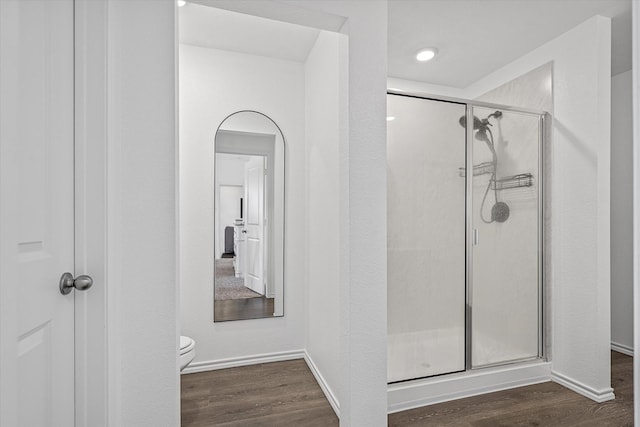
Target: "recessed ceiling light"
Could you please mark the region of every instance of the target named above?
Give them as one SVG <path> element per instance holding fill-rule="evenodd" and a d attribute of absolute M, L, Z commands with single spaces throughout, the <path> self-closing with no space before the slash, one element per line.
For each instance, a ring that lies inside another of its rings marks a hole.
<path fill-rule="evenodd" d="M 387 116 L 386 120 L 388 121 L 392 121 L 396 119 L 395 118 L 394 116 Z"/>
<path fill-rule="evenodd" d="M 437 53 L 437 49 L 433 48 L 427 48 L 419 51 L 416 55 L 416 60 L 420 62 L 425 62 L 430 60 L 434 58 Z"/>
<path fill-rule="evenodd" d="M 186 5 L 186 0 L 177 0 L 177 2 L 176 2 L 178 7 L 182 7 Z"/>

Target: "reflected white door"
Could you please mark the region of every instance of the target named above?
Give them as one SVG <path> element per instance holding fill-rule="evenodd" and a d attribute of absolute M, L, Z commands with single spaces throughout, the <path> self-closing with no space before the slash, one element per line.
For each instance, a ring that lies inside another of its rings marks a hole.
<path fill-rule="evenodd" d="M 264 274 L 263 264 L 264 262 L 264 252 L 263 248 L 264 240 L 264 180 L 265 176 L 264 157 L 254 156 L 247 163 L 245 167 L 246 209 L 246 219 L 245 228 L 246 232 L 245 257 L 245 286 L 260 294 L 265 295 Z"/>
<path fill-rule="evenodd" d="M 0 426 L 74 426 L 74 292 L 63 297 L 58 287 L 61 273 L 74 270 L 74 189 L 73 185 L 74 109 L 73 37 L 74 11 L 73 0 L 1 0 L 0 5 L 0 131 L 0 363 Z"/>

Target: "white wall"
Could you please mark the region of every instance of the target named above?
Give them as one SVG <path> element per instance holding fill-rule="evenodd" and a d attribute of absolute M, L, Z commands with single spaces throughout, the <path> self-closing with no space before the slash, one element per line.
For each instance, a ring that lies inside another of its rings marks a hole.
<path fill-rule="evenodd" d="M 177 159 L 176 154 L 174 14 L 175 4 L 171 1 L 108 1 L 107 82 L 102 88 L 107 94 L 107 202 L 107 268 L 108 376 L 108 425 L 146 427 L 179 425 L 179 381 L 177 361 L 178 336 L 176 204 Z"/>
<path fill-rule="evenodd" d="M 330 394 L 334 394 L 336 407 L 340 386 L 340 269 L 342 261 L 340 247 L 340 188 L 346 184 L 341 182 L 339 158 L 340 150 L 339 83 L 340 51 L 341 34 L 321 31 L 318 38 L 305 63 L 306 138 L 307 143 L 306 162 L 307 180 L 306 196 L 307 222 L 306 226 L 307 262 L 306 282 L 307 286 L 307 312 L 306 349 L 309 356 L 323 377 Z"/>
<path fill-rule="evenodd" d="M 192 366 L 257 355 L 301 350 L 304 346 L 305 299 L 304 286 L 304 242 L 301 238 L 304 234 L 304 155 L 304 67 L 299 63 L 180 44 L 180 203 L 181 291 L 181 333 L 196 340 L 196 356 Z M 281 127 L 286 143 L 286 160 L 285 317 L 218 323 L 213 323 L 213 158 L 213 140 L 216 129 L 229 114 L 244 109 L 256 110 L 269 116 Z"/>
<path fill-rule="evenodd" d="M 219 153 L 216 155 L 218 161 L 216 173 L 216 182 L 220 185 L 230 185 L 243 186 L 245 178 L 244 174 L 246 162 L 249 160 L 249 156 L 240 159 L 238 155 Z"/>
<path fill-rule="evenodd" d="M 629 353 L 633 353 L 633 239 L 630 231 L 633 226 L 633 131 L 632 94 L 632 70 L 613 76 L 611 90 L 611 162 L 613 166 L 611 170 L 611 341 L 614 348 Z"/>
<path fill-rule="evenodd" d="M 386 164 L 386 94 L 387 0 L 368 2 L 354 0 L 331 2 L 321 0 L 287 0 L 277 3 L 302 7 L 298 14 L 301 23 L 318 12 L 346 18 L 348 22 L 339 30 L 348 36 L 348 67 L 340 67 L 344 76 L 341 80 L 339 113 L 341 118 L 340 175 L 341 179 L 340 240 L 341 273 L 340 288 L 340 361 L 341 365 L 340 412 L 340 426 L 383 426 L 387 423 L 386 362 Z"/>
<path fill-rule="evenodd" d="M 386 265 L 386 133 L 387 1 L 364 2 L 355 0 L 336 2 L 314 0 L 299 2 L 306 6 L 349 18 L 347 24 L 341 31 L 348 33 L 348 74 L 341 79 L 340 96 L 340 111 L 341 119 L 348 114 L 348 122 L 340 121 L 341 140 L 349 143 L 341 143 L 340 160 L 341 190 L 341 264 L 340 298 L 341 355 L 340 426 L 384 426 L 387 422 L 387 401 L 386 366 L 387 362 Z"/>
<path fill-rule="evenodd" d="M 476 100 L 492 103 L 509 103 L 507 105 L 553 113 L 553 63 L 549 62 L 523 74 L 477 97 Z"/>
<path fill-rule="evenodd" d="M 340 89 L 340 132 L 343 143 L 340 147 L 340 174 L 342 185 L 340 189 L 340 254 L 342 262 L 340 272 L 340 361 L 341 365 L 340 420 L 342 426 L 386 425 L 386 255 L 386 128 L 385 115 L 387 12 L 387 0 L 368 2 L 356 0 L 333 2 L 321 0 L 284 0 L 277 2 L 221 2 L 225 8 L 330 30 L 348 34 L 348 67 L 340 68 L 344 75 Z"/>

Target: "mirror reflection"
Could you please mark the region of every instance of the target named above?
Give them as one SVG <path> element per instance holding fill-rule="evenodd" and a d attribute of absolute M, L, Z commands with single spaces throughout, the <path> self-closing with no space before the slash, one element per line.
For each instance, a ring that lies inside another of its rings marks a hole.
<path fill-rule="evenodd" d="M 215 182 L 214 217 L 215 265 L 214 283 L 215 289 L 214 322 L 283 316 L 284 306 L 284 157 L 285 153 L 284 138 L 278 126 L 266 115 L 253 111 L 243 111 L 232 114 L 222 122 L 215 135 Z"/>

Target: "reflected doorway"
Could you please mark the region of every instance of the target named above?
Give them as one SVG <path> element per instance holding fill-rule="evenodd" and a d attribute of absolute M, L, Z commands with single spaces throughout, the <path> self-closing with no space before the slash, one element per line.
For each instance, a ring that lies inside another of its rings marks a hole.
<path fill-rule="evenodd" d="M 216 153 L 216 183 L 216 202 L 217 210 L 215 276 L 215 320 L 220 321 L 250 319 L 274 316 L 274 298 L 267 290 L 266 268 L 268 253 L 265 225 L 268 221 L 265 196 L 267 187 L 266 172 L 267 156 L 220 153 Z"/>

